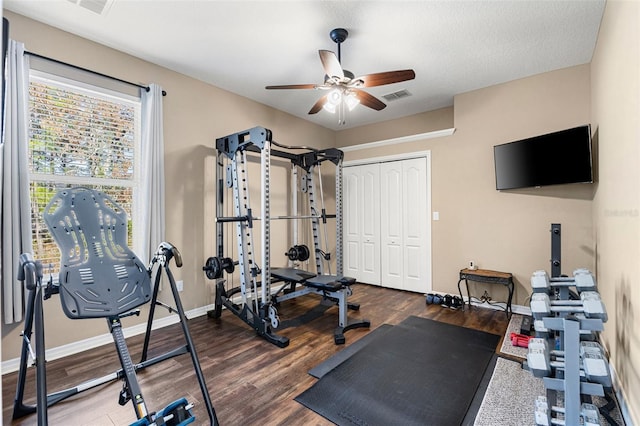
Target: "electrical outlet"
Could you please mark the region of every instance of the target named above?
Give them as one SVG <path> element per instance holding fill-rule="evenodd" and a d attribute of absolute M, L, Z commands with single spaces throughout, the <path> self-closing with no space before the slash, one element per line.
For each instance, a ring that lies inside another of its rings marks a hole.
<path fill-rule="evenodd" d="M 182 292 L 183 290 L 183 280 L 179 280 L 177 281 L 176 282 L 176 287 L 179 292 Z"/>

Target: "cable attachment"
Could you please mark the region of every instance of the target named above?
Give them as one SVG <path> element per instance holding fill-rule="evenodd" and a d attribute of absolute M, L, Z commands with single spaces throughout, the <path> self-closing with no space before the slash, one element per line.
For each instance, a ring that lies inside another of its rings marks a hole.
<path fill-rule="evenodd" d="M 324 260 L 329 261 L 331 258 L 331 253 L 327 252 L 324 251 L 320 249 L 316 249 L 316 252 L 320 254 L 323 258 Z"/>

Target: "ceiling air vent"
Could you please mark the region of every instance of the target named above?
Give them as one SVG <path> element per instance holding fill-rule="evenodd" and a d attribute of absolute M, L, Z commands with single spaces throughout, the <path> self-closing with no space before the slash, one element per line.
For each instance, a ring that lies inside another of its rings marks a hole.
<path fill-rule="evenodd" d="M 411 96 L 411 94 L 407 89 L 403 89 L 392 93 L 386 94 L 382 96 L 384 99 L 390 102 L 393 101 L 406 97 Z"/>
<path fill-rule="evenodd" d="M 100 15 L 106 14 L 106 13 L 110 8 L 114 0 L 68 0 L 68 1 Z"/>

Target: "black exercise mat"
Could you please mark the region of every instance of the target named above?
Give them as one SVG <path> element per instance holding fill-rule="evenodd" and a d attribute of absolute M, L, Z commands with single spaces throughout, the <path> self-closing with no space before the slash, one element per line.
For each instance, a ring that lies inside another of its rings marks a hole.
<path fill-rule="evenodd" d="M 325 375 L 309 389 L 298 396 L 296 400 L 331 421 L 339 425 L 457 425 L 461 424 L 478 386 L 500 340 L 500 336 L 417 317 L 409 317 L 405 321 L 379 336 Z"/>
<path fill-rule="evenodd" d="M 346 347 L 323 362 L 308 371 L 308 374 L 318 379 L 322 378 L 326 374 L 345 361 L 350 358 L 353 354 L 361 349 L 380 335 L 385 333 L 394 326 L 387 324 L 383 324 L 357 341 Z"/>

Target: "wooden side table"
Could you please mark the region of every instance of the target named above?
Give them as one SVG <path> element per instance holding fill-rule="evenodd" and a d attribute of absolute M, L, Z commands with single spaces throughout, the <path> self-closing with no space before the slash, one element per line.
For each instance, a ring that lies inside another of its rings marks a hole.
<path fill-rule="evenodd" d="M 478 269 L 473 270 L 466 268 L 460 271 L 459 275 L 458 288 L 460 296 L 462 300 L 462 307 L 463 311 L 465 304 L 460 285 L 463 280 L 465 281 L 468 298 L 469 308 L 471 307 L 471 297 L 470 295 L 468 281 L 472 281 L 484 283 L 505 285 L 508 290 L 508 297 L 505 308 L 505 312 L 508 318 L 512 313 L 512 300 L 514 289 L 513 277 L 511 273 L 490 270 Z"/>

